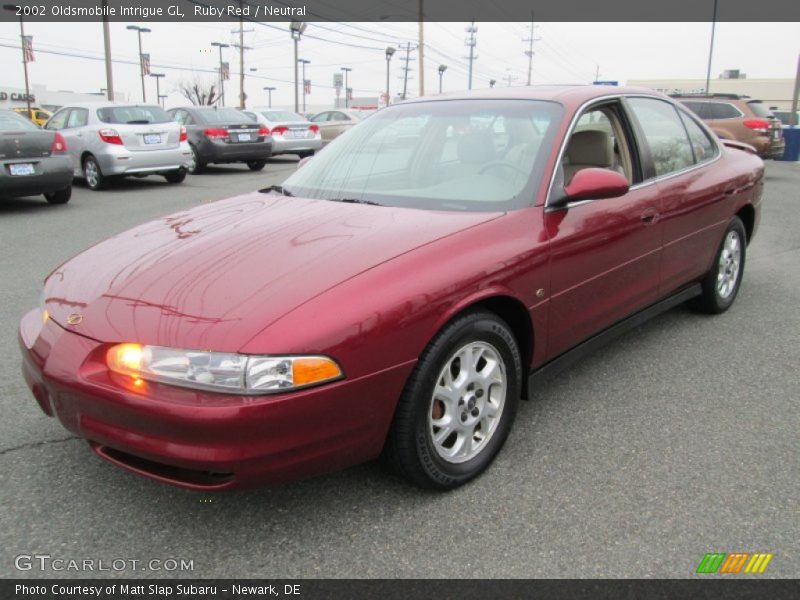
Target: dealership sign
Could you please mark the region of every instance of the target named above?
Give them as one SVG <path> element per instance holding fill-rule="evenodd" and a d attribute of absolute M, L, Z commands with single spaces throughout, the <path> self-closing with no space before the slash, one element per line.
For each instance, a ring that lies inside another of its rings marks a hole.
<path fill-rule="evenodd" d="M 35 102 L 35 95 L 33 94 L 25 95 L 27 94 L 19 92 L 15 92 L 7 93 L 9 92 L 0 91 L 0 101 L 7 101 L 10 99 L 11 101 L 28 102 L 26 101 Z"/>

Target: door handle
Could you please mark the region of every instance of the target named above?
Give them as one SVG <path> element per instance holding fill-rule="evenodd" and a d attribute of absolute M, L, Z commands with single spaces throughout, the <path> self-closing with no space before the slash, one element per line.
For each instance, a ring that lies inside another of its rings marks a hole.
<path fill-rule="evenodd" d="M 646 225 L 651 225 L 657 222 L 659 218 L 659 214 L 654 210 L 649 210 L 642 213 L 641 217 L 641 221 Z"/>

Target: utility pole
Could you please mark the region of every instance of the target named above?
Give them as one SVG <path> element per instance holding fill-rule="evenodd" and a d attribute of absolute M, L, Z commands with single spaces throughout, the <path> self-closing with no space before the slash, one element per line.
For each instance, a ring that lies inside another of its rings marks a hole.
<path fill-rule="evenodd" d="M 299 62 L 302 66 L 302 71 L 303 93 L 302 97 L 303 99 L 303 113 L 307 112 L 306 111 L 306 90 L 307 84 L 305 66 L 312 61 L 304 59 L 299 59 L 298 63 Z"/>
<path fill-rule="evenodd" d="M 103 29 L 104 45 L 105 67 L 107 83 L 106 89 L 107 93 L 107 99 L 110 101 L 114 101 L 113 79 L 113 74 L 111 56 L 110 30 L 108 18 L 106 12 L 107 0 L 103 0 L 102 4 L 103 8 Z"/>
<path fill-rule="evenodd" d="M 599 64 L 596 64 L 596 68 L 595 77 L 594 81 L 596 82 L 600 80 L 599 79 L 600 68 Z"/>
<path fill-rule="evenodd" d="M 507 75 L 503 78 L 507 81 L 508 87 L 511 87 L 512 82 L 517 80 L 516 76 L 512 75 L 509 69 L 507 69 Z"/>
<path fill-rule="evenodd" d="M 533 47 L 534 41 L 537 41 L 541 38 L 536 38 L 535 35 L 534 12 L 531 10 L 531 20 L 529 28 L 529 36 L 522 41 L 528 42 L 528 48 L 524 53 L 528 58 L 528 63 L 527 84 L 529 87 L 532 83 L 532 58 L 534 54 Z"/>
<path fill-rule="evenodd" d="M 468 89 L 472 90 L 473 61 L 478 58 L 475 53 L 475 49 L 477 42 L 477 33 L 478 29 L 472 21 L 470 26 L 464 30 L 470 35 L 465 41 L 465 45 L 469 48 L 469 56 Z"/>
<path fill-rule="evenodd" d="M 385 94 L 386 100 L 386 106 L 389 106 L 390 102 L 390 62 L 392 57 L 396 51 L 395 47 L 390 46 L 385 49 L 386 63 L 386 90 Z"/>
<path fill-rule="evenodd" d="M 219 51 L 219 75 L 220 97 L 220 102 L 223 107 L 225 106 L 224 93 L 224 83 L 223 60 L 223 56 L 222 52 L 223 48 L 228 48 L 229 44 L 222 43 L 218 42 L 212 42 L 211 45 L 218 47 Z"/>
<path fill-rule="evenodd" d="M 245 30 L 243 26 L 243 17 L 240 17 L 240 28 L 237 30 L 233 30 L 232 33 L 239 33 L 239 44 L 231 44 L 235 47 L 239 49 L 239 69 L 240 73 L 239 82 L 239 108 L 243 110 L 246 106 L 246 98 L 244 84 L 245 80 L 244 57 L 244 51 L 252 48 L 244 45 L 244 33 L 249 33 L 254 31 L 254 29 Z M 240 0 L 240 6 L 242 5 L 242 1 Z"/>
<path fill-rule="evenodd" d="M 268 93 L 268 107 L 271 108 L 272 104 L 272 92 L 277 88 L 273 87 L 264 87 L 263 89 L 267 91 Z"/>
<path fill-rule="evenodd" d="M 405 56 L 403 71 L 404 71 L 403 80 L 403 90 L 401 98 L 404 101 L 407 97 L 407 91 L 408 77 L 410 70 L 409 64 L 410 60 L 410 52 L 413 50 L 412 45 L 409 41 L 405 43 L 400 45 L 400 49 L 405 51 L 406 55 Z"/>
<path fill-rule="evenodd" d="M 350 89 L 348 85 L 348 75 L 352 68 L 346 67 L 341 67 L 341 69 L 344 73 L 345 100 L 345 108 L 349 108 L 349 101 Z"/>
<path fill-rule="evenodd" d="M 705 93 L 710 95 L 710 80 L 715 34 L 715 29 L 717 17 L 718 0 L 714 0 L 713 17 L 708 61 Z"/>
<path fill-rule="evenodd" d="M 299 112 L 298 79 L 299 77 L 298 68 L 298 44 L 307 26 L 307 23 L 298 21 L 290 21 L 290 31 L 292 39 L 294 43 L 294 111 L 295 113 Z"/>
<path fill-rule="evenodd" d="M 424 76 L 424 25 L 423 4 L 424 0 L 419 0 L 419 27 L 418 36 L 419 74 L 419 96 L 421 97 L 425 95 Z"/>

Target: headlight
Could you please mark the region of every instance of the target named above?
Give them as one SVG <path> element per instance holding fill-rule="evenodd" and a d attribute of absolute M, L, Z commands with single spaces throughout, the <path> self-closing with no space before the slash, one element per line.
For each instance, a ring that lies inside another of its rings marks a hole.
<path fill-rule="evenodd" d="M 41 312 L 42 320 L 43 323 L 46 323 L 49 317 L 49 312 L 46 307 L 46 298 L 44 288 L 40 295 L 39 303 L 39 307 Z"/>
<path fill-rule="evenodd" d="M 106 360 L 108 368 L 114 372 L 140 379 L 187 387 L 239 394 L 262 394 L 282 392 L 327 382 L 340 378 L 344 375 L 337 363 L 329 358 L 321 356 L 261 356 L 173 349 L 162 347 L 126 343 L 114 346 L 107 351 Z"/>

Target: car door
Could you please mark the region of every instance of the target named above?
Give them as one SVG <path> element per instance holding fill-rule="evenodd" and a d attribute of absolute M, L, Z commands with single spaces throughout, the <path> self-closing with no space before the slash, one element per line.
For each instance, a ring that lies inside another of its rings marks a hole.
<path fill-rule="evenodd" d="M 336 123 L 331 121 L 332 112 L 328 111 L 329 112 L 324 112 L 317 115 L 312 119 L 313 122 L 319 124 L 320 132 L 322 138 L 323 144 L 326 144 L 336 137 Z"/>
<path fill-rule="evenodd" d="M 551 251 L 551 270 L 547 357 L 551 359 L 634 312 L 655 302 L 658 293 L 661 238 L 659 190 L 650 182 L 644 181 L 641 158 L 630 123 L 619 99 L 594 104 L 583 111 L 562 151 L 562 158 L 545 209 L 544 221 Z M 631 184 L 629 191 L 621 197 L 564 204 L 556 202 L 564 196 L 563 187 L 574 171 L 587 167 L 608 168 L 624 173 Z M 582 151 L 577 140 L 592 140 Z M 603 132 L 612 139 L 606 140 Z"/>
<path fill-rule="evenodd" d="M 642 143 L 647 146 L 658 191 L 661 198 L 661 220 L 663 231 L 663 246 L 660 270 L 660 295 L 665 296 L 702 276 L 708 270 L 721 235 L 726 225 L 729 212 L 726 202 L 736 187 L 736 182 L 730 182 L 728 173 L 714 165 L 722 153 L 712 134 L 687 112 L 677 108 L 665 100 L 654 98 L 631 98 L 628 103 Z"/>
<path fill-rule="evenodd" d="M 75 172 L 80 173 L 81 169 L 80 161 L 88 141 L 84 136 L 88 134 L 86 127 L 88 123 L 88 110 L 84 108 L 72 108 L 70 111 L 63 129 L 61 131 L 62 135 L 65 139 L 73 164 L 73 168 Z"/>

